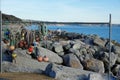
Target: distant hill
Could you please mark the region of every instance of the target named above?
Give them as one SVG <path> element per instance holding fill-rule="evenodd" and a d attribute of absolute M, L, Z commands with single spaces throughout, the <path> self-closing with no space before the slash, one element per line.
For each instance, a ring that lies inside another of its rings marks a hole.
<path fill-rule="evenodd" d="M 19 18 L 12 15 L 8 15 L 3 13 L 2 16 L 2 21 L 21 21 L 23 20 Z"/>

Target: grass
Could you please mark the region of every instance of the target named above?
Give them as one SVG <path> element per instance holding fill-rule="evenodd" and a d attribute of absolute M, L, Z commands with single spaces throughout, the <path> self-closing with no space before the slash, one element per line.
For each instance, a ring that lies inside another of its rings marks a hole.
<path fill-rule="evenodd" d="M 41 74 L 33 73 L 1 73 L 0 76 L 0 80 L 56 80 L 54 79 L 49 77 Z"/>

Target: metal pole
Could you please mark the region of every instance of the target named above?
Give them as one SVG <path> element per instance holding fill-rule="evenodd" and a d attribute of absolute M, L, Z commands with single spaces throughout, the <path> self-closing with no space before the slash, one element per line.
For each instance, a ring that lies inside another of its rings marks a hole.
<path fill-rule="evenodd" d="M 0 73 L 2 73 L 2 52 L 1 41 L 2 39 L 1 38 L 2 26 L 2 14 L 0 10 Z"/>
<path fill-rule="evenodd" d="M 108 77 L 109 75 L 108 80 L 110 80 L 111 66 L 110 68 L 111 64 L 111 33 L 112 31 L 111 26 L 112 28 L 111 19 L 111 14 L 109 14 L 109 68 Z"/>

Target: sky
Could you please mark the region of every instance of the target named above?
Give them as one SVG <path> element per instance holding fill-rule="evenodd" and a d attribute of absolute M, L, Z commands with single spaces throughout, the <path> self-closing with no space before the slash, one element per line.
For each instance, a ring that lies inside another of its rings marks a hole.
<path fill-rule="evenodd" d="M 109 15 L 111 12 L 112 16 L 112 23 L 119 23 L 120 25 L 120 0 L 1 0 L 1 9 L 2 13 L 4 13 L 17 16 L 18 17 L 24 19 L 30 19 L 35 20 L 50 21 L 67 22 L 108 22 L 109 20 Z"/>

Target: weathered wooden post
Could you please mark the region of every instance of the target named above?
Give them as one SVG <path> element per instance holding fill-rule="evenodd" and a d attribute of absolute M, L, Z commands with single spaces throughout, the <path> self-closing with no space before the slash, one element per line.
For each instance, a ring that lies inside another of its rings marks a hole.
<path fill-rule="evenodd" d="M 2 25 L 2 14 L 0 10 L 0 73 L 2 73 L 2 52 L 1 41 L 2 39 L 1 40 L 2 36 L 1 38 Z"/>
<path fill-rule="evenodd" d="M 111 26 L 112 28 L 111 19 L 111 13 L 109 16 L 109 69 L 108 76 L 108 80 L 110 80 L 111 67 L 111 33 L 112 31 Z"/>

